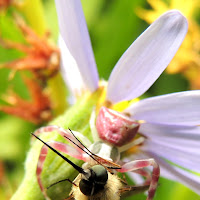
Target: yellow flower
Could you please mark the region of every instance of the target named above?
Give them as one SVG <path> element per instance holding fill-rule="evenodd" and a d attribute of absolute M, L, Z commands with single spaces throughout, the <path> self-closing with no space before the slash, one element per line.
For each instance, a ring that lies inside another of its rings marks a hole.
<path fill-rule="evenodd" d="M 136 10 L 137 15 L 146 21 L 146 22 L 151 23 L 160 15 L 168 10 L 173 9 L 177 9 L 181 11 L 185 15 L 188 20 L 189 26 L 188 33 L 186 37 L 179 50 L 170 64 L 167 68 L 167 73 L 182 73 L 189 81 L 192 89 L 200 89 L 200 60 L 199 56 L 200 48 L 200 28 L 199 24 L 195 20 L 195 13 L 200 6 L 200 0 L 185 0 L 184 2 L 180 0 L 170 0 L 168 4 L 162 0 L 146 0 L 152 8 L 151 10 L 140 8 Z"/>

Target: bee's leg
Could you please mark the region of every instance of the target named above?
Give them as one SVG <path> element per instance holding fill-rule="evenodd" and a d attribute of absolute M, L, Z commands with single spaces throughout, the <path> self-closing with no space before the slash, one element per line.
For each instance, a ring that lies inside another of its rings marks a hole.
<path fill-rule="evenodd" d="M 152 174 L 149 188 L 148 193 L 147 200 L 152 200 L 155 194 L 156 189 L 157 187 L 158 181 L 160 174 L 160 170 L 159 166 L 155 161 L 154 159 L 150 158 L 151 159 L 136 160 L 129 162 L 123 165 L 122 164 L 122 168 L 117 170 L 119 172 L 125 172 L 132 171 L 145 168 L 146 167 L 152 166 L 153 167 L 153 171 Z"/>
<path fill-rule="evenodd" d="M 64 153 L 77 159 L 82 160 L 86 162 L 86 158 L 85 155 L 81 149 L 79 149 L 73 148 L 73 147 L 66 144 L 54 141 L 50 141 L 52 142 L 48 142 L 48 146 L 49 145 L 59 151 Z M 47 200 L 49 200 L 49 198 L 46 192 L 46 190 L 43 185 L 41 179 L 41 175 L 44 163 L 45 160 L 47 155 L 48 151 L 49 148 L 45 145 L 41 149 L 38 161 L 37 166 L 36 174 L 38 183 L 43 194 Z"/>
<path fill-rule="evenodd" d="M 144 191 L 148 190 L 149 186 L 148 184 L 141 184 L 143 185 L 139 185 L 129 186 L 127 185 L 119 190 L 120 196 L 123 198 L 121 199 L 132 196 L 136 194 L 146 192 Z"/>
<path fill-rule="evenodd" d="M 72 194 L 66 199 L 63 200 L 75 200 Z"/>

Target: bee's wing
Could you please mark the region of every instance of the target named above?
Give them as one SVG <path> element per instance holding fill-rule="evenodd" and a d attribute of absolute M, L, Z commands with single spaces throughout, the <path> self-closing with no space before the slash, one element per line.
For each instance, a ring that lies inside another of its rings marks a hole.
<path fill-rule="evenodd" d="M 108 160 L 96 155 L 92 155 L 95 159 L 96 160 L 105 167 L 109 169 L 109 168 L 114 169 L 121 169 L 121 166 L 113 162 Z"/>

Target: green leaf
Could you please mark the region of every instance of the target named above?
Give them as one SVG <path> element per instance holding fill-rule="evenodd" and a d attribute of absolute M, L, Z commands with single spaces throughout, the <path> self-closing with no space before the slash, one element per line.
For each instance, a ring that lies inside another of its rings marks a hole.
<path fill-rule="evenodd" d="M 79 101 L 72 107 L 63 115 L 59 117 L 50 123 L 51 124 L 60 126 L 66 129 L 69 127 L 70 129 L 78 131 L 85 135 L 89 138 L 91 138 L 91 134 L 89 125 L 89 121 L 91 113 L 98 100 L 101 91 L 97 91 L 97 92 L 88 97 L 83 98 Z M 44 198 L 39 188 L 36 178 L 36 167 L 40 150 L 42 146 L 41 141 L 34 141 L 30 150 L 27 156 L 25 164 L 25 175 L 21 185 L 15 194 L 12 198 L 12 200 L 40 200 L 44 199 Z M 72 180 L 77 176 L 77 172 L 67 163 L 64 161 L 53 152 L 49 151 L 43 170 L 42 177 L 42 181 L 45 187 L 45 188 L 58 181 L 63 179 L 68 178 Z M 51 198 L 55 200 L 60 200 L 66 198 L 71 188 L 71 183 L 65 182 L 56 185 L 49 189 L 48 193 Z M 67 142 L 61 136 L 54 132 L 50 133 L 44 133 L 39 136 L 45 141 L 54 140 L 63 142 Z M 71 157 L 70 160 L 80 166 L 82 162 Z"/>

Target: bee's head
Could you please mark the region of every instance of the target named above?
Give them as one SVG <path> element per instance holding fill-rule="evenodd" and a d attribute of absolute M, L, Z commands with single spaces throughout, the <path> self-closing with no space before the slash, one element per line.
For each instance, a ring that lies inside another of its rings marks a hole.
<path fill-rule="evenodd" d="M 90 172 L 88 173 L 82 177 L 81 181 L 80 179 L 79 187 L 82 193 L 87 196 L 92 196 L 103 190 L 105 185 L 106 185 L 108 178 L 108 173 L 106 169 L 101 165 L 96 165 L 92 167 L 88 170 Z"/>

